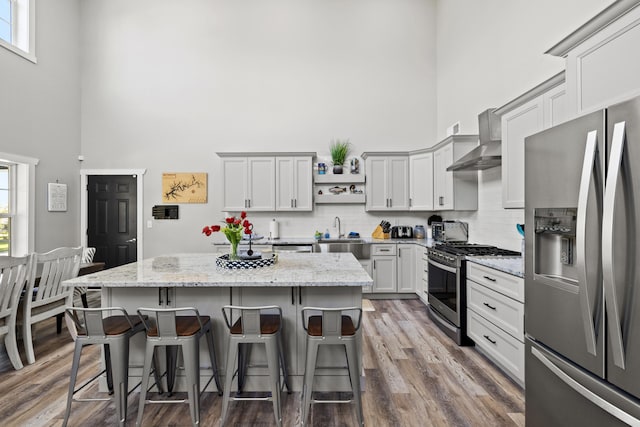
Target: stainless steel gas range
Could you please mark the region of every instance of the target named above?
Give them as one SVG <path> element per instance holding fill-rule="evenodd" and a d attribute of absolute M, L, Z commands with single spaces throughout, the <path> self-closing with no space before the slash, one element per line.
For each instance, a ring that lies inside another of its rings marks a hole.
<path fill-rule="evenodd" d="M 499 248 L 492 246 L 457 242 L 437 244 L 433 247 L 428 249 L 428 287 L 429 317 L 449 336 L 459 345 L 469 345 L 474 344 L 466 335 L 466 256 L 520 256 L 519 252 Z"/>

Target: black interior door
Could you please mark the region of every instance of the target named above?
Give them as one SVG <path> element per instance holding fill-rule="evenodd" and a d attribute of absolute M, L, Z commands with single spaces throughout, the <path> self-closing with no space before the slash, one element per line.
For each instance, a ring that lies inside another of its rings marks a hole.
<path fill-rule="evenodd" d="M 105 262 L 105 268 L 110 268 L 124 264 L 137 261 L 137 181 L 135 176 L 125 175 L 90 175 L 88 179 L 88 246 L 97 248 L 94 261 Z"/>

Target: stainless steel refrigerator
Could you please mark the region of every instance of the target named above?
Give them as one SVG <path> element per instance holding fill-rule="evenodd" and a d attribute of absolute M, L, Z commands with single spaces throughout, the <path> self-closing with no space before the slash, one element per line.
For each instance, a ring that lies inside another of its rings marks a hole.
<path fill-rule="evenodd" d="M 640 97 L 584 116 L 526 138 L 525 143 L 525 323 L 526 339 L 525 374 L 526 422 L 528 427 L 640 425 Z"/>

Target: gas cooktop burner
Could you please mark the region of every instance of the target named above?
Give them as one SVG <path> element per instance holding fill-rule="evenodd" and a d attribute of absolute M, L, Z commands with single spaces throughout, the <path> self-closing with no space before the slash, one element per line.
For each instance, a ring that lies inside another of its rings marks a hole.
<path fill-rule="evenodd" d="M 436 245 L 434 249 L 454 255 L 459 256 L 518 256 L 522 255 L 518 252 L 487 245 L 463 243 L 444 243 Z"/>

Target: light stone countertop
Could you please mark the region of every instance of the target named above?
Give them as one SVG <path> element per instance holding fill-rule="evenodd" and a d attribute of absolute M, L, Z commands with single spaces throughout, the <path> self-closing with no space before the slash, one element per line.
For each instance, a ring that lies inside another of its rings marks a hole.
<path fill-rule="evenodd" d="M 524 269 L 522 257 L 490 257 L 492 256 L 482 257 L 477 256 L 475 257 L 469 256 L 466 260 L 485 266 L 519 277 L 524 278 Z"/>
<path fill-rule="evenodd" d="M 66 286 L 120 287 L 124 288 L 147 287 L 232 287 L 236 286 L 255 287 L 326 286 L 372 286 L 373 281 L 351 253 L 281 253 L 273 266 L 244 270 L 228 270 L 216 267 L 216 254 L 204 253 L 196 254 L 175 254 L 147 259 L 62 282 Z"/>
<path fill-rule="evenodd" d="M 289 237 L 288 238 L 274 239 L 263 238 L 258 240 L 253 240 L 251 244 L 256 245 L 312 245 L 319 242 L 317 239 L 311 238 Z M 402 239 L 398 238 L 392 239 L 375 239 L 371 237 L 361 237 L 359 239 L 366 243 L 384 244 L 411 243 L 419 245 L 427 248 L 433 246 L 437 243 L 431 239 Z M 217 239 L 211 242 L 213 246 L 229 246 L 229 241 Z M 248 246 L 249 242 L 248 240 L 242 240 L 240 243 L 241 246 Z M 344 242 L 348 242 L 347 238 Z"/>

